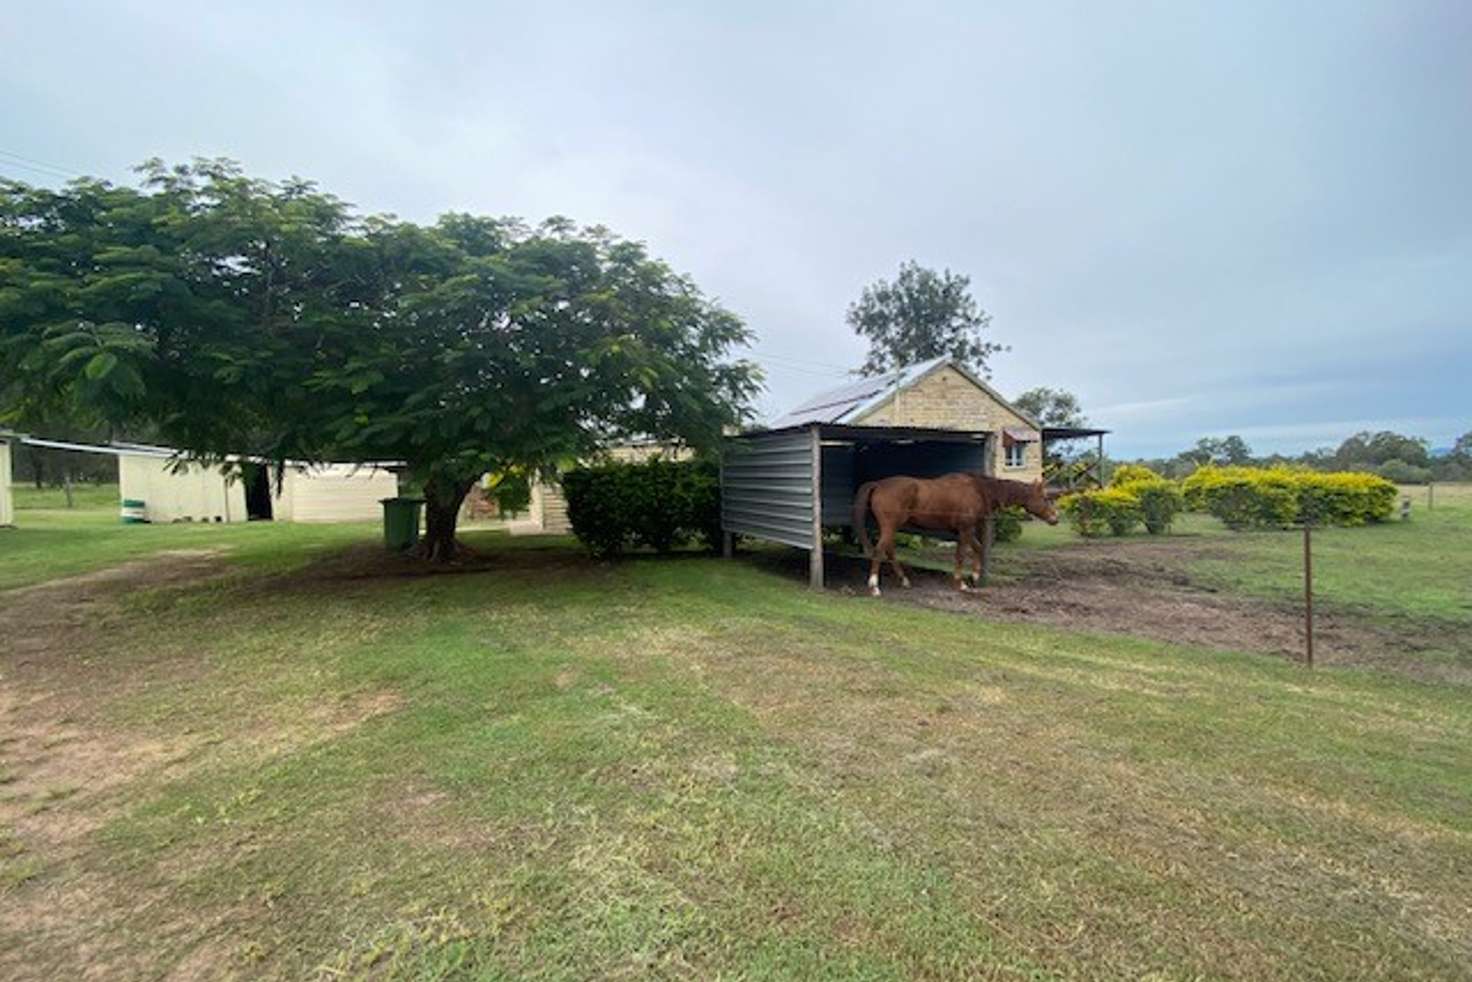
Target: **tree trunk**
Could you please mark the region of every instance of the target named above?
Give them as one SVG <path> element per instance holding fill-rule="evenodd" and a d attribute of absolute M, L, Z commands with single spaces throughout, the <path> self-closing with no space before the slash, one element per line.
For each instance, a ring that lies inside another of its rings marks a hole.
<path fill-rule="evenodd" d="M 419 555 L 433 562 L 448 563 L 466 551 L 466 547 L 456 541 L 456 533 L 459 511 L 464 500 L 476 479 L 472 478 L 455 481 L 432 478 L 424 485 L 426 523 L 425 534 L 418 548 Z"/>

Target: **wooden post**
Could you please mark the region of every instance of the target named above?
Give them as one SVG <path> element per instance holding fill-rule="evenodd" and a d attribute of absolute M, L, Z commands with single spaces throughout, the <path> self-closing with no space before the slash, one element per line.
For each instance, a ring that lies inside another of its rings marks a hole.
<path fill-rule="evenodd" d="M 728 559 L 733 558 L 734 554 L 734 534 L 728 531 L 723 531 L 722 538 L 722 557 Z"/>
<path fill-rule="evenodd" d="M 1427 507 L 1430 511 L 1434 506 L 1434 481 L 1428 481 L 1427 490 L 1428 490 L 1427 501 L 1428 502 Z"/>
<path fill-rule="evenodd" d="M 1311 551 L 1311 525 L 1305 521 L 1303 528 L 1304 560 L 1305 629 L 1306 655 L 1306 664 L 1311 669 L 1314 664 L 1313 619 L 1312 556 Z"/>
<path fill-rule="evenodd" d="M 1104 458 L 1104 439 L 1102 433 L 1097 436 L 1096 479 L 1100 488 L 1105 487 Z"/>
<path fill-rule="evenodd" d="M 811 445 L 812 540 L 810 552 L 810 587 L 820 590 L 824 588 L 824 564 L 822 534 L 822 481 L 820 428 L 816 423 L 810 427 Z"/>

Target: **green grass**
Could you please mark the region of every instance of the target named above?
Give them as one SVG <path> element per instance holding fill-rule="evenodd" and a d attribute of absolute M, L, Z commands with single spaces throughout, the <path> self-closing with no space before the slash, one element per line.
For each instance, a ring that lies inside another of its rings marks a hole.
<path fill-rule="evenodd" d="M 116 483 L 78 484 L 73 487 L 73 511 L 108 511 L 114 518 L 118 517 L 120 506 L 119 488 Z M 67 510 L 65 491 L 59 487 L 36 488 L 31 484 L 20 483 L 12 486 L 14 505 L 19 512 L 36 509 L 53 510 Z"/>
<path fill-rule="evenodd" d="M 1354 529 L 1330 528 L 1316 530 L 1312 533 L 1315 594 L 1327 601 L 1380 615 L 1430 618 L 1460 624 L 1472 623 L 1472 485 L 1442 485 L 1437 488 L 1436 508 L 1425 509 L 1425 488 L 1409 491 L 1415 502 L 1411 519 Z M 1222 533 L 1220 555 L 1194 562 L 1194 571 L 1225 589 L 1268 597 L 1301 597 L 1303 586 L 1303 541 L 1299 532 Z"/>
<path fill-rule="evenodd" d="M 1351 671 L 1309 673 L 1274 659 L 1016 626 L 810 591 L 748 563 L 692 557 L 595 565 L 564 543 L 482 537 L 494 568 L 467 576 L 362 576 L 352 567 L 300 565 L 368 529 L 154 528 L 153 549 L 224 544 L 240 575 L 205 585 L 140 590 L 113 602 L 81 664 L 6 678 L 17 694 L 61 701 L 78 734 L 57 755 L 100 740 L 127 762 L 128 779 L 100 791 L 46 771 L 64 760 L 8 745 L 3 805 L 44 809 L 15 819 L 20 842 L 0 864 L 0 897 L 17 915 L 0 919 L 0 975 L 74 975 L 82 959 L 105 974 L 551 978 L 638 976 L 715 978 L 1467 977 L 1472 885 L 1472 707 L 1464 690 Z M 3 551 L 0 578 L 34 579 L 38 560 Z M 55 525 L 51 553 L 101 527 Z M 52 850 L 36 824 L 54 820 L 74 837 Z M 61 899 L 67 919 L 27 920 Z"/>
<path fill-rule="evenodd" d="M 115 501 L 110 510 L 94 506 L 72 510 L 34 508 L 17 514 L 17 528 L 0 529 L 0 591 L 103 569 L 168 550 L 208 550 L 228 553 L 244 565 L 269 566 L 276 564 L 297 565 L 326 549 L 376 538 L 382 532 L 372 524 L 340 524 L 324 525 L 273 523 L 124 525 L 119 522 Z"/>

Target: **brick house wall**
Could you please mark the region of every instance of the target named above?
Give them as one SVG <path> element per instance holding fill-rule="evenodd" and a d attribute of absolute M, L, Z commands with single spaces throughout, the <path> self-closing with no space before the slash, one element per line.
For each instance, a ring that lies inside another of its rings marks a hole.
<path fill-rule="evenodd" d="M 1042 476 L 1041 444 L 1035 442 L 1023 444 L 1022 466 L 1008 466 L 1001 432 L 1004 427 L 1034 429 L 1033 425 L 950 365 L 944 365 L 908 387 L 886 396 L 877 407 L 852 422 L 856 425 L 886 425 L 993 431 L 997 433 L 994 466 L 996 476 L 1014 480 L 1032 481 Z"/>

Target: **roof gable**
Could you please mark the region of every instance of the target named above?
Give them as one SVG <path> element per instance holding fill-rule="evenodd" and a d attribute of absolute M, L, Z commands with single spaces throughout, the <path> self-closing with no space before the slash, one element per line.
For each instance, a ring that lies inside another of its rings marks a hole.
<path fill-rule="evenodd" d="M 816 394 L 772 423 L 772 428 L 783 428 L 815 422 L 832 423 L 854 423 L 880 405 L 895 393 L 905 391 L 933 373 L 948 365 L 1002 406 L 1035 427 L 1040 426 L 1031 416 L 1015 407 L 988 384 L 962 365 L 945 355 L 879 375 L 868 377 Z"/>

